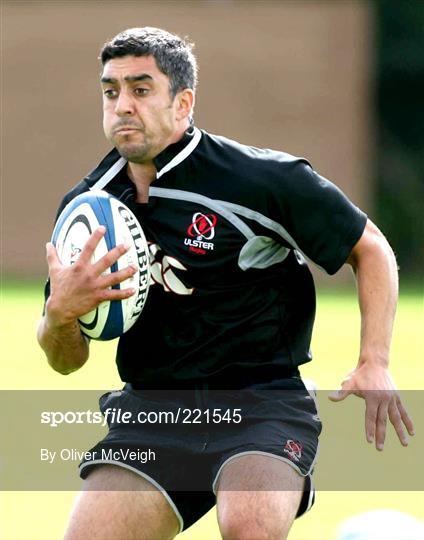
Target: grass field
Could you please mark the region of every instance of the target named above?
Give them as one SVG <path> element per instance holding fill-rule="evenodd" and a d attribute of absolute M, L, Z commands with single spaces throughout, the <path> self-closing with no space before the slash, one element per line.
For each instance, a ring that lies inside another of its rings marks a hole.
<path fill-rule="evenodd" d="M 91 359 L 83 369 L 67 377 L 60 376 L 49 368 L 35 340 L 35 329 L 42 307 L 42 286 L 9 284 L 3 284 L 1 300 L 1 321 L 2 343 L 7 345 L 2 352 L 2 375 L 0 381 L 0 389 L 104 389 L 121 387 L 114 365 L 114 343 L 93 343 Z M 337 388 L 347 372 L 355 365 L 358 351 L 359 317 L 353 293 L 339 292 L 334 294 L 324 293 L 319 296 L 317 320 L 313 342 L 314 361 L 302 369 L 302 376 L 314 379 L 320 389 Z M 334 540 L 336 525 L 350 515 L 375 508 L 394 508 L 424 518 L 424 485 L 423 491 L 381 492 L 319 492 L 313 511 L 296 522 L 290 535 L 290 540 Z M 1 492 L 0 497 L 0 540 L 56 540 L 61 539 L 75 492 Z M 424 348 L 424 319 L 422 291 L 415 289 L 401 296 L 393 341 L 391 372 L 400 390 L 424 390 L 423 352 Z M 179 537 L 183 540 L 216 540 L 220 538 L 213 511 Z M 414 418 L 417 435 L 411 443 L 411 448 L 423 435 L 424 427 L 421 418 Z M 361 463 L 346 463 L 347 467 L 361 471 Z M 388 440 L 395 445 L 395 433 L 389 429 Z M 405 470 L 405 474 L 413 474 L 413 470 Z M 368 446 L 369 453 L 376 452 Z M 332 429 L 329 423 L 327 431 Z"/>

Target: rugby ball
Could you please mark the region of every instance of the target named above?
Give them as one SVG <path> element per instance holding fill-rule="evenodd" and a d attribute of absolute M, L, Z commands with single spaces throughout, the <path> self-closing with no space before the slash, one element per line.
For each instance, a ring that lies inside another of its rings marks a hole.
<path fill-rule="evenodd" d="M 106 233 L 99 243 L 92 257 L 92 263 L 96 262 L 115 246 L 123 243 L 130 246 L 129 250 L 114 263 L 104 274 L 123 269 L 132 264 L 138 269 L 134 275 L 119 284 L 111 286 L 115 289 L 135 288 L 136 293 L 127 299 L 102 302 L 96 309 L 79 318 L 82 333 L 92 339 L 105 341 L 116 338 L 131 328 L 141 313 L 147 298 L 150 280 L 149 249 L 142 229 L 137 219 L 128 207 L 105 191 L 95 190 L 76 196 L 62 211 L 56 223 L 52 236 L 52 240 L 62 264 L 69 266 L 75 263 L 92 232 L 101 225 L 106 226 Z"/>

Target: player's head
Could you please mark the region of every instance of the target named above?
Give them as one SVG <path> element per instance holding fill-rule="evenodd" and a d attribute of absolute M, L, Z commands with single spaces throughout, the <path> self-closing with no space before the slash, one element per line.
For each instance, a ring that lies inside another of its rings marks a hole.
<path fill-rule="evenodd" d="M 169 78 L 171 96 L 175 97 L 178 92 L 187 88 L 195 91 L 197 83 L 197 62 L 192 50 L 194 45 L 190 42 L 159 28 L 149 27 L 126 29 L 114 37 L 102 47 L 100 57 L 103 66 L 111 59 L 127 56 L 152 56 L 161 72 Z"/>
<path fill-rule="evenodd" d="M 104 45 L 100 56 L 103 67 L 101 78 L 103 93 L 103 125 L 106 136 L 110 141 L 129 162 L 142 163 L 152 159 L 167 146 L 180 138 L 191 122 L 194 103 L 194 94 L 197 81 L 197 67 L 191 44 L 177 36 L 160 29 L 147 27 L 124 30 Z"/>

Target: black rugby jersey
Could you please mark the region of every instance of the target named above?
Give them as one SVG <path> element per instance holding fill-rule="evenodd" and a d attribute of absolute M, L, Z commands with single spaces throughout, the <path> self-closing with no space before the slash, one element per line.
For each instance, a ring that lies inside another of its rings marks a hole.
<path fill-rule="evenodd" d="M 157 177 L 150 187 L 148 204 L 135 203 L 135 187 L 126 175 L 126 162 L 114 148 L 97 167 L 64 197 L 59 212 L 75 196 L 90 189 L 103 189 L 116 196 L 131 208 L 139 219 L 149 243 L 153 278 L 145 308 L 136 324 L 119 339 L 116 359 L 121 379 L 136 385 L 161 387 L 194 385 L 205 382 L 216 387 L 235 388 L 253 383 L 282 378 L 299 365 L 311 360 L 310 343 L 315 313 L 315 292 L 312 277 L 304 258 L 309 259 L 330 274 L 335 273 L 343 264 L 364 230 L 366 217 L 335 185 L 317 174 L 306 160 L 281 152 L 247 146 L 191 127 L 179 142 L 168 147 L 155 158 Z"/>

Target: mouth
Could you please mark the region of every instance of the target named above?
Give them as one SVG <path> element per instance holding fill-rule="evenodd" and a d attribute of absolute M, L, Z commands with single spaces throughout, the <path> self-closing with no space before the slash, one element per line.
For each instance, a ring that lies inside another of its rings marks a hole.
<path fill-rule="evenodd" d="M 123 135 L 130 134 L 141 130 L 132 126 L 122 126 L 114 130 L 114 135 L 119 134 Z"/>

